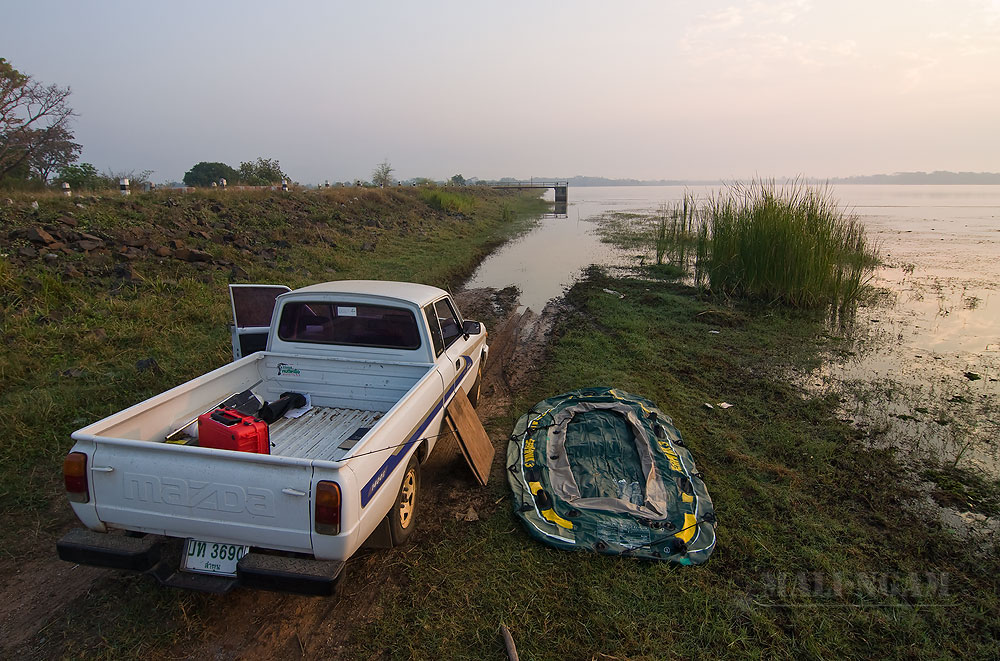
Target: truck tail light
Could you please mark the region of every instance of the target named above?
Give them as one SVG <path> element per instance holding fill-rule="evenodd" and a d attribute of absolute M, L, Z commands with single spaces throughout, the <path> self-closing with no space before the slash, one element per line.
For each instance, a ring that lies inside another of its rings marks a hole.
<path fill-rule="evenodd" d="M 339 485 L 330 481 L 319 481 L 316 487 L 315 498 L 315 529 L 317 533 L 328 535 L 340 534 L 341 494 Z"/>
<path fill-rule="evenodd" d="M 81 452 L 70 452 L 64 460 L 64 483 L 68 498 L 72 502 L 85 503 L 89 501 L 89 494 L 87 474 L 87 455 Z"/>

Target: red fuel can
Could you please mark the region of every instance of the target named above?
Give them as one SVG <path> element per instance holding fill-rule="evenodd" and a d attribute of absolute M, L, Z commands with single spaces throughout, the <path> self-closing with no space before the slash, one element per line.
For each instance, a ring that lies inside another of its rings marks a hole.
<path fill-rule="evenodd" d="M 203 447 L 267 454 L 270 454 L 268 424 L 254 416 L 246 415 L 230 407 L 220 407 L 213 411 L 200 415 L 198 419 L 198 446 Z"/>

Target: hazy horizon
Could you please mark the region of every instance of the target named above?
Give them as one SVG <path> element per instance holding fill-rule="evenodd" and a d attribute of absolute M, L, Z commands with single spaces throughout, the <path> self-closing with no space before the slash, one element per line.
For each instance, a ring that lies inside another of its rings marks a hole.
<path fill-rule="evenodd" d="M 659 2 L 544 4 L 516 1 L 498 7 L 451 1 L 391 5 L 302 2 L 283 8 L 259 2 L 132 4 L 40 1 L 6 5 L 0 32 L 0 56 L 39 81 L 72 87 L 76 138 L 84 147 L 81 159 L 103 170 L 154 170 L 153 181 L 179 180 L 197 161 L 222 161 L 234 166 L 260 156 L 279 159 L 285 171 L 302 183 L 368 178 L 376 164 L 388 158 L 398 178 L 463 176 L 480 178 L 590 175 L 612 178 L 705 180 L 796 176 L 822 178 L 913 171 L 1000 172 L 1000 84 L 1000 0 L 845 2 L 706 2 L 694 7 Z"/>

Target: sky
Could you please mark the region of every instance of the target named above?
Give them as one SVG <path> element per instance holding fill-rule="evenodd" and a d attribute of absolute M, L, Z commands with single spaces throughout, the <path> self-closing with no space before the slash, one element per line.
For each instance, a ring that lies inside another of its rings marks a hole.
<path fill-rule="evenodd" d="M 368 179 L 377 164 L 388 159 L 397 178 L 592 176 L 649 179 L 733 179 L 747 177 L 829 177 L 922 170 L 1000 171 L 1000 0 L 960 0 L 586 1 L 286 2 L 102 2 L 0 0 L 0 57 L 40 81 L 71 87 L 82 159 L 103 171 L 153 170 L 153 182 L 177 181 L 198 161 L 222 161 L 234 166 L 257 157 L 274 158 L 300 183 Z"/>

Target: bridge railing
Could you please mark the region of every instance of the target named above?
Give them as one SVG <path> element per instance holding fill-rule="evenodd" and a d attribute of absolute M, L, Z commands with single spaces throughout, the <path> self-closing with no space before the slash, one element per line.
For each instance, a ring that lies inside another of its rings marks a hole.
<path fill-rule="evenodd" d="M 505 187 L 516 188 L 532 188 L 536 187 L 541 188 L 568 187 L 568 181 L 564 180 L 529 180 L 527 181 L 504 181 L 492 182 L 488 185 L 495 188 Z"/>

